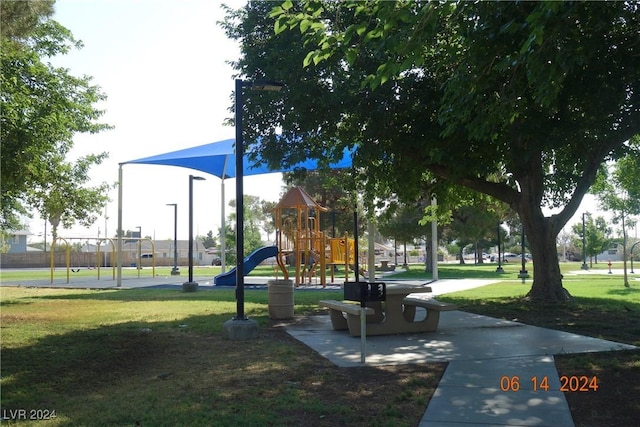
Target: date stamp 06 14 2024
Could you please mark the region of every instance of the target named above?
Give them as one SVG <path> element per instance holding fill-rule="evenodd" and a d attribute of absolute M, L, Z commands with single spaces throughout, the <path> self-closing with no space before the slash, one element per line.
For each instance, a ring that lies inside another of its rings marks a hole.
<path fill-rule="evenodd" d="M 2 420 L 9 421 L 23 420 L 26 421 L 38 421 L 55 419 L 57 415 L 55 410 L 45 409 L 5 409 L 3 408 L 1 412 Z"/>
<path fill-rule="evenodd" d="M 598 380 L 597 376 L 575 375 L 570 376 L 560 376 L 560 387 L 559 391 L 564 392 L 594 392 L 598 390 Z M 519 376 L 505 376 L 500 377 L 500 389 L 504 392 L 518 392 L 521 388 L 521 381 Z M 549 380 L 547 376 L 534 376 L 529 378 L 533 391 L 550 391 Z"/>

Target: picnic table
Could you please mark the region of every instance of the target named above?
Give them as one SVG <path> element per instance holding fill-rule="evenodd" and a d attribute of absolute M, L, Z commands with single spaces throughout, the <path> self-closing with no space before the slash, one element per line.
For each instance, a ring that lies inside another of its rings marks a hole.
<path fill-rule="evenodd" d="M 386 301 L 366 302 L 367 310 L 365 311 L 367 318 L 366 335 L 379 335 L 422 332 L 432 332 L 436 330 L 439 322 L 440 312 L 458 309 L 455 305 L 440 302 L 422 295 L 432 292 L 431 288 L 427 286 L 404 284 L 386 284 Z M 319 305 L 329 307 L 333 330 L 341 330 L 348 329 L 352 336 L 360 336 L 360 317 L 361 313 L 359 305 L 344 302 L 328 300 L 321 300 Z M 426 318 L 416 321 L 416 307 L 422 307 L 426 309 Z"/>

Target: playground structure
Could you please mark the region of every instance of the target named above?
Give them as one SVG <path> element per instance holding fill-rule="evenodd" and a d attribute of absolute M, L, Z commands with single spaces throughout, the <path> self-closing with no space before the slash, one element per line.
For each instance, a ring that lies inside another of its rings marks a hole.
<path fill-rule="evenodd" d="M 289 279 L 289 273 L 286 264 L 295 265 L 295 286 L 311 282 L 314 276 L 319 276 L 322 287 L 326 287 L 326 271 L 328 267 L 331 272 L 331 280 L 334 281 L 334 266 L 343 265 L 345 273 L 345 281 L 348 281 L 350 267 L 355 265 L 355 247 L 354 240 L 345 235 L 339 238 L 327 238 L 326 233 L 320 230 L 320 214 L 329 210 L 318 204 L 300 187 L 294 187 L 285 194 L 274 209 L 276 233 L 276 246 L 278 250 L 276 258 L 277 263 L 283 273 L 285 279 Z"/>
<path fill-rule="evenodd" d="M 326 273 L 328 267 L 331 273 L 331 282 L 335 277 L 335 266 L 344 266 L 345 281 L 348 281 L 349 272 L 355 270 L 355 241 L 346 234 L 342 237 L 336 238 L 327 238 L 326 233 L 320 230 L 320 214 L 329 210 L 318 204 L 300 187 L 294 187 L 287 192 L 273 210 L 276 233 L 276 239 L 275 246 L 267 246 L 258 249 L 244 258 L 245 275 L 267 258 L 275 257 L 278 267 L 282 272 L 285 280 L 289 280 L 289 273 L 287 265 L 295 265 L 295 287 L 309 283 L 315 278 L 319 278 L 322 287 L 326 286 Z M 236 271 L 234 267 L 228 272 L 217 275 L 214 279 L 214 284 L 222 286 L 232 286 L 236 284 Z"/>
<path fill-rule="evenodd" d="M 101 245 L 104 243 L 111 243 L 111 260 L 116 260 L 116 245 L 113 239 L 109 238 L 95 238 L 91 237 L 85 238 L 70 238 L 56 237 L 52 243 L 50 253 L 50 283 L 53 283 L 55 267 L 55 250 L 57 242 L 63 242 L 65 247 L 66 284 L 70 283 L 70 272 L 79 272 L 79 266 L 71 266 L 71 246 L 69 243 L 70 240 L 78 240 L 87 241 L 92 240 L 96 242 L 96 261 L 95 265 L 97 270 L 97 279 L 100 280 L 101 260 Z M 137 240 L 137 244 L 138 248 L 137 267 L 141 266 L 141 250 L 142 242 L 145 240 L 150 242 L 153 254 L 155 251 L 153 240 L 146 238 L 129 238 L 132 240 Z M 115 280 L 116 276 L 116 265 L 112 261 L 112 279 Z M 155 258 L 152 258 L 152 276 L 155 276 Z M 138 279 L 140 276 L 140 268 L 138 268 Z"/>

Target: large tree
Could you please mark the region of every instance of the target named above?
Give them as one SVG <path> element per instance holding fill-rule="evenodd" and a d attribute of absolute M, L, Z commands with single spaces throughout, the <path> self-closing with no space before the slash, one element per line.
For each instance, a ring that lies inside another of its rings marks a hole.
<path fill-rule="evenodd" d="M 584 246 L 583 250 L 590 261 L 590 266 L 592 266 L 594 257 L 597 265 L 598 260 L 597 256 L 608 248 L 610 243 L 611 228 L 608 225 L 603 217 L 599 216 L 594 219 L 592 216 L 585 213 L 584 224 L 584 236 L 583 233 L 583 223 L 577 223 L 573 225 L 572 230 L 575 236 L 573 243 L 573 247 L 582 247 L 584 240 Z M 586 262 L 586 258 L 583 262 Z"/>
<path fill-rule="evenodd" d="M 96 155 L 87 155 L 74 162 L 66 162 L 62 156 L 52 156 L 53 161 L 47 165 L 42 166 L 46 168 L 47 182 L 35 184 L 33 188 L 28 190 L 26 198 L 28 204 L 39 212 L 41 217 L 47 220 L 51 225 L 51 231 L 53 239 L 57 238 L 60 223 L 66 228 L 70 228 L 77 222 L 85 226 L 89 226 L 95 222 L 97 218 L 96 214 L 102 211 L 108 200 L 108 192 L 113 185 L 104 182 L 96 186 L 87 186 L 86 183 L 90 180 L 89 169 L 94 165 L 99 165 L 107 156 L 106 152 Z"/>
<path fill-rule="evenodd" d="M 635 226 L 636 220 L 631 219 L 630 215 L 640 215 L 640 135 L 635 135 L 630 142 L 630 147 L 636 150 L 615 162 L 610 168 L 602 168 L 592 192 L 597 195 L 601 208 L 613 212 L 613 222 L 621 225 L 623 237 L 624 283 L 626 287 L 630 286 L 627 274 L 627 228 Z"/>
<path fill-rule="evenodd" d="M 53 11 L 53 1 L 1 1 L 0 6 L 1 49 L 0 98 L 2 105 L 0 116 L 0 136 L 2 153 L 0 168 L 1 206 L 0 229 L 18 227 L 20 214 L 29 214 L 24 203 L 30 189 L 46 187 L 52 178 L 50 174 L 52 163 L 62 161 L 73 145 L 73 136 L 78 132 L 98 132 L 110 127 L 96 122 L 104 112 L 93 106 L 105 98 L 98 87 L 91 84 L 91 78 L 87 76 L 78 77 L 71 75 L 68 69 L 53 66 L 48 59 L 82 46 L 81 42 L 75 40 L 69 30 L 50 18 Z"/>
<path fill-rule="evenodd" d="M 271 5 L 251 1 L 243 12 L 231 13 L 224 25 L 229 35 L 240 40 L 243 56 L 234 64 L 243 76 L 287 81 L 288 91 L 277 98 L 252 95 L 245 101 L 247 133 L 265 135 L 257 149 L 268 160 L 288 163 L 305 156 L 328 157 L 347 146 L 356 148 L 356 179 L 363 182 L 365 195 L 383 197 L 393 192 L 403 199 L 415 199 L 427 188 L 437 195 L 433 182 L 444 188 L 451 182 L 492 196 L 508 204 L 521 217 L 534 260 L 534 278 L 529 298 L 556 302 L 571 298 L 562 285 L 556 245 L 557 235 L 577 209 L 596 176 L 599 165 L 628 151 L 625 142 L 640 130 L 640 12 L 636 2 L 454 2 L 378 1 L 356 2 L 286 1 L 268 16 Z M 545 216 L 543 207 L 556 207 L 556 214 Z M 273 137 L 277 125 L 285 138 Z"/>

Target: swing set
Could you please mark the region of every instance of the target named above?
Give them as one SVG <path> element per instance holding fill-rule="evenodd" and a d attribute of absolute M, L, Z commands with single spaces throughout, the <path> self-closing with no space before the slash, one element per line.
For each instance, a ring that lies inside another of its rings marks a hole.
<path fill-rule="evenodd" d="M 98 280 L 100 280 L 101 248 L 102 243 L 111 243 L 111 259 L 115 260 L 115 242 L 110 238 L 70 238 L 56 237 L 51 245 L 50 256 L 50 283 L 53 284 L 55 265 L 55 247 L 58 242 L 63 242 L 65 247 L 66 284 L 70 283 L 70 272 L 77 273 L 82 268 L 78 265 L 71 267 L 71 245 L 69 244 L 69 240 L 82 240 L 87 241 L 92 240 L 96 241 L 97 251 L 96 265 Z M 115 280 L 115 263 L 112 267 L 112 279 Z"/>

